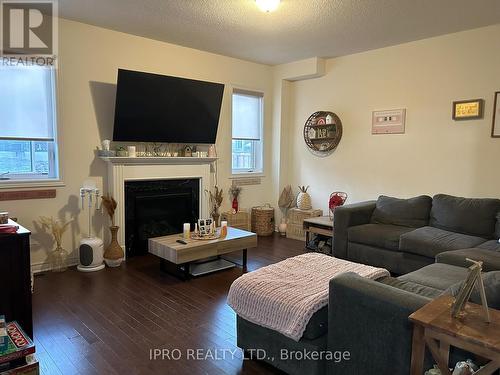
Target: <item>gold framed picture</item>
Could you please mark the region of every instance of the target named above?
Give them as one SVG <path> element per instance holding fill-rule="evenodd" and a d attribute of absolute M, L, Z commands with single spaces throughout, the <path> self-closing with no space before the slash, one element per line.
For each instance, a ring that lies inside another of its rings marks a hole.
<path fill-rule="evenodd" d="M 495 97 L 493 115 L 492 128 L 492 132 L 491 136 L 494 138 L 500 138 L 500 91 L 496 92 L 495 93 Z"/>
<path fill-rule="evenodd" d="M 453 108 L 452 117 L 454 121 L 461 120 L 468 120 L 479 119 L 483 118 L 484 104 L 484 99 L 470 99 L 472 100 L 453 101 Z"/>

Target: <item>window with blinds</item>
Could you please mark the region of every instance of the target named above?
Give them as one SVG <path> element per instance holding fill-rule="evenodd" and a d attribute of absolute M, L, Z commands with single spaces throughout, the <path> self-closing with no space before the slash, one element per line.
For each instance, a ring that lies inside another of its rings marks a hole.
<path fill-rule="evenodd" d="M 58 179 L 56 131 L 56 108 L 55 79 L 56 75 L 54 69 L 49 67 L 11 67 L 1 66 L 0 71 L 0 183 L 21 180 Z"/>
<path fill-rule="evenodd" d="M 232 99 L 232 170 L 233 174 L 251 173 L 263 173 L 263 141 L 262 137 L 263 129 L 263 94 L 259 93 L 234 89 Z"/>

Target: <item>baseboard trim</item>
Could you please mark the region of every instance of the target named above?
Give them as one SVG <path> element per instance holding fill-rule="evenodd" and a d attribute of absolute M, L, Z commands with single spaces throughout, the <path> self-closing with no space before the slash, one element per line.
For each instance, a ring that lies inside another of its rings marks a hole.
<path fill-rule="evenodd" d="M 32 263 L 31 266 L 31 272 L 34 274 L 51 271 L 52 269 L 52 264 L 49 262 L 38 262 L 36 263 Z M 77 265 L 79 263 L 78 258 L 74 257 L 76 258 L 68 258 L 68 259 L 67 263 L 68 267 Z"/>

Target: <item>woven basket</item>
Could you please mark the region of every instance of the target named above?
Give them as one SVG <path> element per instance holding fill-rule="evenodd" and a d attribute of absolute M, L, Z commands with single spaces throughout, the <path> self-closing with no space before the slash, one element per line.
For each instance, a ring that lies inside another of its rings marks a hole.
<path fill-rule="evenodd" d="M 256 207 L 252 208 L 252 215 L 251 222 L 252 232 L 253 232 L 260 236 L 269 236 L 273 234 L 275 230 L 274 213 L 274 207 L 273 209 L 269 203 L 264 206 Z"/>

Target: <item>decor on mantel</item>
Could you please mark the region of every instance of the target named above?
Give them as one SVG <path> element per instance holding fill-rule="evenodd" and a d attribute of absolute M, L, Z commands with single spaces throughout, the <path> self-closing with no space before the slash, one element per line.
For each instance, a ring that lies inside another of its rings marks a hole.
<path fill-rule="evenodd" d="M 128 153 L 124 147 L 120 146 L 116 148 L 116 156 L 119 157 L 128 157 Z"/>
<path fill-rule="evenodd" d="M 346 201 L 348 197 L 347 193 L 343 192 L 334 192 L 330 194 L 329 203 L 329 214 L 330 220 L 334 220 L 333 219 L 334 212 L 336 208 L 343 205 Z"/>
<path fill-rule="evenodd" d="M 48 217 L 42 216 L 39 218 L 39 222 L 42 226 L 42 228 L 50 230 L 56 244 L 56 248 L 49 253 L 49 259 L 53 272 L 64 272 L 67 268 L 67 264 L 68 252 L 62 248 L 62 236 L 66 230 L 68 226 L 72 221 L 72 220 L 65 223 L 58 219 L 54 219 L 53 217 Z"/>
<path fill-rule="evenodd" d="M 218 188 L 216 185 L 214 188 L 214 192 L 210 191 L 209 190 L 210 204 L 210 214 L 212 217 L 216 226 L 218 226 L 219 222 L 220 214 L 219 210 L 222 204 L 223 200 L 223 190 Z"/>
<path fill-rule="evenodd" d="M 282 211 L 282 216 L 280 224 L 278 225 L 278 229 L 281 236 L 286 236 L 287 222 L 286 218 L 288 213 L 288 209 L 292 208 L 296 206 L 295 197 L 293 193 L 291 185 L 284 186 L 284 188 L 279 198 L 278 205 Z"/>
<path fill-rule="evenodd" d="M 305 142 L 310 151 L 311 151 L 318 156 L 326 156 L 332 153 L 339 144 L 342 137 L 342 124 L 340 118 L 335 113 L 326 111 L 317 111 L 308 118 L 304 126 L 303 134 Z"/>
<path fill-rule="evenodd" d="M 111 242 L 104 252 L 104 261 L 108 267 L 116 267 L 120 266 L 124 258 L 124 253 L 122 248 L 119 244 L 117 238 L 119 227 L 115 225 L 115 212 L 117 207 L 117 203 L 115 199 L 110 195 L 102 196 L 102 202 L 105 209 L 111 221 L 111 227 L 109 228 L 111 233 Z"/>
<path fill-rule="evenodd" d="M 229 194 L 231 198 L 232 202 L 232 210 L 233 214 L 238 212 L 239 210 L 239 206 L 238 199 L 241 193 L 242 189 L 241 187 L 236 185 L 232 185 L 229 189 Z"/>
<path fill-rule="evenodd" d="M 307 191 L 309 188 L 309 186 L 299 186 L 299 192 L 297 198 L 297 207 L 301 210 L 309 210 L 313 207 L 312 206 L 311 198 Z"/>

